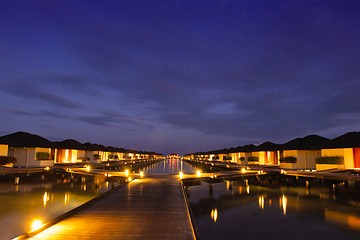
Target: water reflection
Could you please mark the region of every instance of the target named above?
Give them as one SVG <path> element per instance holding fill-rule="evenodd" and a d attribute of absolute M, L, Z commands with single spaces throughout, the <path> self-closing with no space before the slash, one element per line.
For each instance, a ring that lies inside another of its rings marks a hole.
<path fill-rule="evenodd" d="M 32 229 L 32 225 L 35 220 L 40 220 L 44 223 L 55 217 L 72 209 L 88 201 L 98 195 L 110 189 L 110 185 L 104 176 L 100 177 L 84 177 L 67 174 L 65 175 L 48 173 L 47 175 L 31 176 L 26 176 L 28 183 L 21 177 L 18 185 L 15 185 L 12 179 L 8 180 L 4 177 L 1 178 L 0 185 L 0 226 L 2 227 L 0 231 L 0 239 L 11 239 L 19 235 Z M 116 186 L 120 183 L 115 182 Z"/>
<path fill-rule="evenodd" d="M 283 194 L 281 198 L 279 198 L 279 202 L 282 209 L 283 215 L 286 215 L 287 209 L 287 197 L 284 195 Z"/>
<path fill-rule="evenodd" d="M 215 209 L 212 209 L 210 215 L 213 221 L 216 222 L 218 218 L 218 212 L 217 208 L 213 208 Z"/>
<path fill-rule="evenodd" d="M 260 208 L 263 209 L 264 209 L 265 205 L 265 199 L 263 195 L 259 195 L 261 196 L 258 196 L 258 203 Z"/>
<path fill-rule="evenodd" d="M 186 163 L 179 159 L 166 159 L 166 160 L 159 162 L 144 168 L 143 170 L 144 174 L 149 175 L 173 174 L 177 175 L 181 172 L 184 174 L 196 173 L 197 169 L 189 164 Z"/>
<path fill-rule="evenodd" d="M 276 186 L 261 184 L 254 184 L 254 180 L 227 181 L 216 183 L 201 182 L 195 185 L 187 186 L 187 190 L 194 219 L 200 239 L 255 239 L 268 238 L 271 232 L 271 238 L 280 239 L 287 235 L 291 235 L 293 239 L 320 239 L 324 238 L 333 239 L 360 239 L 360 198 L 359 189 L 339 186 L 333 191 L 332 186 L 312 184 L 311 189 L 304 184 L 302 187 Z M 294 234 L 294 228 L 297 232 L 306 234 Z M 221 219 L 217 216 L 221 210 Z"/>

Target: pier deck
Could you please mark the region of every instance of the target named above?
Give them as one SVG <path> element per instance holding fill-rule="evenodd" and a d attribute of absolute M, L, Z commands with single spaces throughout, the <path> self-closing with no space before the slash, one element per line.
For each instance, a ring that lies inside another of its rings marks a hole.
<path fill-rule="evenodd" d="M 94 202 L 86 208 L 63 220 L 34 236 L 30 239 L 196 239 L 194 231 L 179 180 L 175 176 L 165 175 L 164 176 L 152 177 L 137 179 Z"/>

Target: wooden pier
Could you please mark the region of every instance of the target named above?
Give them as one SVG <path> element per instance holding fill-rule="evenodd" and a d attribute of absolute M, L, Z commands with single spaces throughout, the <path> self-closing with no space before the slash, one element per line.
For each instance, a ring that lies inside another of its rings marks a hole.
<path fill-rule="evenodd" d="M 197 239 L 194 231 L 182 187 L 178 178 L 173 175 L 163 175 L 136 179 L 125 186 L 116 190 L 109 194 L 91 203 L 91 204 L 67 218 L 55 224 L 29 239 Z"/>

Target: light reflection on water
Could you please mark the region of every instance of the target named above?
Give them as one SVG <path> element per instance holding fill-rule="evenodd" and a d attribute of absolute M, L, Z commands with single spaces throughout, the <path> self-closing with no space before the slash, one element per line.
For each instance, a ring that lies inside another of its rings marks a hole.
<path fill-rule="evenodd" d="M 220 183 L 209 183 L 203 182 L 199 185 L 187 187 L 190 203 L 198 233 L 200 239 L 279 239 L 283 238 L 302 239 L 360 239 L 360 197 L 350 198 L 346 192 L 333 192 L 326 186 L 314 186 L 310 189 L 305 187 L 270 187 L 254 185 L 245 185 L 245 181 L 225 181 Z"/>
<path fill-rule="evenodd" d="M 57 179 L 49 182 L 33 183 L 23 183 L 21 180 L 19 185 L 16 185 L 12 182 L 0 182 L 0 224 L 1 228 L 0 233 L 0 239 L 11 239 L 19 235 L 31 230 L 33 220 L 38 219 L 44 223 L 88 201 L 98 195 L 110 189 L 108 183 L 98 179 L 87 182 L 84 180 L 75 182 L 65 179 L 61 180 Z"/>
<path fill-rule="evenodd" d="M 178 173 L 182 172 L 185 174 L 196 173 L 196 168 L 184 162 L 179 159 L 166 159 L 166 160 L 159 162 L 147 167 L 143 170 L 145 175 L 155 175 L 160 174 L 158 175 L 165 174 L 180 174 Z"/>

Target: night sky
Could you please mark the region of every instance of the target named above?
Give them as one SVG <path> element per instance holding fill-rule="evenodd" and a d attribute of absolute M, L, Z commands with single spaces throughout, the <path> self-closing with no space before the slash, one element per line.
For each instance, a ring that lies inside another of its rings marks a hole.
<path fill-rule="evenodd" d="M 347 132 L 360 131 L 360 0 L 240 0 L 236 1 L 216 0 L 191 1 L 175 0 L 130 0 L 97 1 L 83 0 L 0 0 L 0 136 L 21 130 L 37 134 L 54 141 L 71 138 L 80 141 L 162 153 L 186 153 L 211 150 L 267 141 L 281 143 L 311 134 L 334 138 Z"/>

